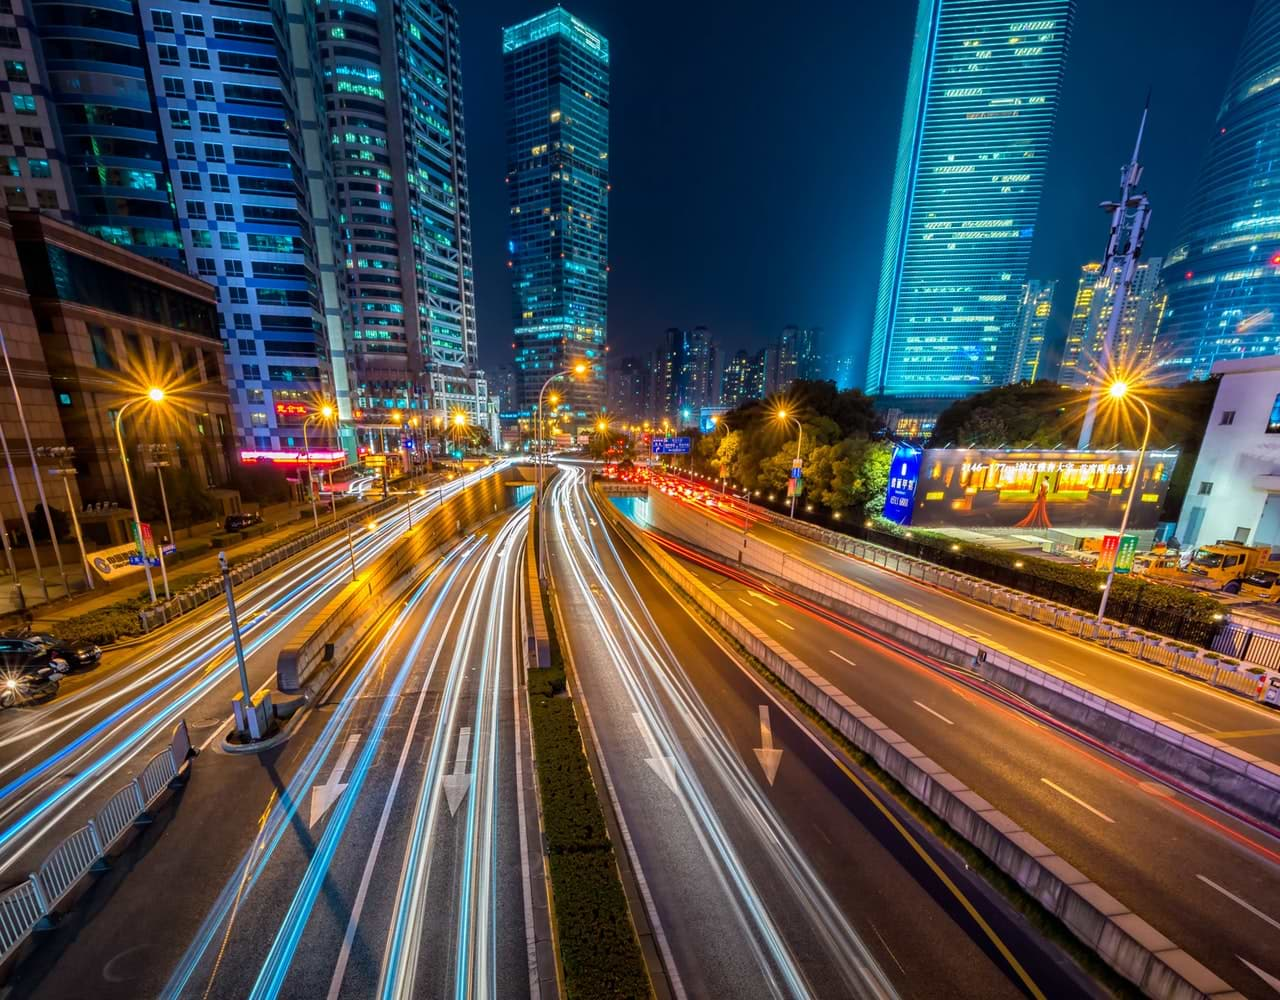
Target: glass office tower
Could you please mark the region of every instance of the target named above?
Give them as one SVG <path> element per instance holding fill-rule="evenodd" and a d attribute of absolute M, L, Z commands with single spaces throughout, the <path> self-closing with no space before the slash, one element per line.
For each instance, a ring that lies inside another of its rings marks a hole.
<path fill-rule="evenodd" d="M 1163 276 L 1168 301 L 1154 351 L 1158 371 L 1170 381 L 1207 377 L 1216 359 L 1280 354 L 1280 3 L 1260 2 L 1255 5 L 1195 189 L 1177 241 L 1166 258 Z"/>
<path fill-rule="evenodd" d="M 1060 95 L 1067 49 L 1075 12 L 1075 0 L 920 0 L 876 309 L 864 386 L 869 393 L 906 397 L 955 398 L 1006 382 L 1015 351 L 1020 303 Z"/>
<path fill-rule="evenodd" d="M 478 363 L 458 13 L 448 0 L 319 0 L 317 11 L 333 161 L 340 209 L 340 229 L 353 317 L 354 394 L 364 422 L 373 426 L 399 414 L 407 421 L 419 414 L 425 425 L 462 408 L 472 424 L 488 425 L 488 387 Z"/>
<path fill-rule="evenodd" d="M 559 7 L 531 20 L 504 30 L 503 40 L 507 120 L 508 252 L 513 294 L 515 364 L 519 377 L 519 405 L 524 412 L 533 412 L 542 383 L 554 372 L 585 362 L 589 375 L 564 381 L 558 390 L 578 426 L 595 418 L 605 405 L 607 300 L 609 44 L 605 38 Z"/>
<path fill-rule="evenodd" d="M 1009 378 L 1010 383 L 1035 382 L 1040 376 L 1040 366 L 1048 323 L 1051 314 L 1056 281 L 1031 279 L 1024 287 L 1019 310 L 1018 333 Z"/>

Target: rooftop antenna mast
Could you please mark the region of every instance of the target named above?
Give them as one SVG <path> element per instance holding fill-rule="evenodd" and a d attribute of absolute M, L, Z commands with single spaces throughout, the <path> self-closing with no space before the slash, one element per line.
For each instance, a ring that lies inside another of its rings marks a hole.
<path fill-rule="evenodd" d="M 1131 161 L 1121 169 L 1121 198 L 1117 201 L 1103 201 L 1100 207 L 1111 213 L 1112 220 L 1109 241 L 1099 280 L 1113 279 L 1111 310 L 1107 329 L 1097 361 L 1101 374 L 1110 375 L 1113 370 L 1115 344 L 1127 300 L 1131 290 L 1151 212 L 1150 203 L 1146 192 L 1135 193 L 1143 172 L 1139 157 L 1150 105 L 1150 90 L 1146 100 Z M 1095 377 L 1092 382 L 1089 400 L 1081 432 L 1079 447 L 1083 450 L 1090 446 L 1100 396 L 1104 388 Z"/>

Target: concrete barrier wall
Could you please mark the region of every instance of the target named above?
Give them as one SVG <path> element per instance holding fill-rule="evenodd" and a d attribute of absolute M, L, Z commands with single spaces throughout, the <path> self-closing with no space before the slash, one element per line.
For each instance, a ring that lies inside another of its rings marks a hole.
<path fill-rule="evenodd" d="M 1280 767 L 1181 724 L 1077 682 L 1070 682 L 1030 664 L 1000 645 L 965 632 L 962 622 L 946 622 L 873 592 L 844 577 L 786 553 L 754 537 L 743 538 L 742 532 L 657 491 L 650 491 L 650 520 L 657 530 L 724 559 L 742 564 L 794 593 L 861 622 L 924 653 L 957 665 L 975 665 L 986 677 L 1015 691 L 1034 705 L 1212 797 L 1271 824 L 1280 824 Z"/>
<path fill-rule="evenodd" d="M 526 638 L 530 665 L 545 669 L 551 665 L 550 634 L 541 595 L 541 588 L 538 577 L 537 541 L 539 531 L 543 529 L 542 511 L 536 499 L 531 509 L 530 526 L 526 536 L 526 554 L 525 619 L 527 623 Z M 548 469 L 544 489 L 549 489 L 551 481 L 558 470 L 553 467 Z"/>
<path fill-rule="evenodd" d="M 883 768 L 957 833 L 985 855 L 1117 971 L 1154 998 L 1192 998 L 1238 996 L 1230 986 L 972 790 L 744 618 L 604 500 L 601 506 L 610 520 L 637 541 L 679 587 L 732 638 L 773 673 L 805 704 Z"/>
<path fill-rule="evenodd" d="M 444 504 L 414 519 L 416 525 L 322 607 L 314 612 L 277 655 L 277 687 L 281 692 L 296 693 L 323 682 L 327 674 L 326 665 L 338 664 L 365 627 L 392 603 L 400 598 L 416 577 L 419 569 L 440 547 L 514 502 L 513 486 L 527 485 L 515 469 L 512 476 L 502 472 L 483 478 L 445 500 Z"/>

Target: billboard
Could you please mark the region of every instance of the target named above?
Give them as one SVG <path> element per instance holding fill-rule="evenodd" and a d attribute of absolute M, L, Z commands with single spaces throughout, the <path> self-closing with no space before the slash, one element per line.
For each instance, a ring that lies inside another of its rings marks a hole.
<path fill-rule="evenodd" d="M 920 450 L 909 445 L 899 444 L 894 451 L 886 493 L 883 516 L 887 519 L 901 525 L 908 525 L 912 523 L 912 516 L 922 454 Z"/>
<path fill-rule="evenodd" d="M 899 523 L 919 526 L 1045 530 L 1053 528 L 1118 529 L 1131 484 L 1138 480 L 1128 527 L 1135 530 L 1154 530 L 1177 458 L 1177 452 L 1148 452 L 1139 467 L 1137 451 L 1090 451 L 1022 449 L 929 449 L 922 453 L 915 473 L 900 446 L 895 452 L 884 516 Z M 899 518 L 904 494 L 911 497 L 907 515 Z M 898 475 L 905 465 L 908 475 Z"/>

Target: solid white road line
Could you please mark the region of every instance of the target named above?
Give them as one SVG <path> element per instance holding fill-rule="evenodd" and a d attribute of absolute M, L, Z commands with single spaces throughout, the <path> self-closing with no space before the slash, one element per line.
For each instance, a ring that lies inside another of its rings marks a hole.
<path fill-rule="evenodd" d="M 1041 781 L 1059 793 L 1105 821 L 1109 823 L 1115 823 L 1113 819 L 1063 788 L 1047 778 L 1042 777 Z"/>
<path fill-rule="evenodd" d="M 1171 712 L 1171 714 L 1197 727 L 1198 731 L 1202 733 L 1210 733 L 1214 731 L 1214 727 L 1201 721 L 1178 712 Z"/>
<path fill-rule="evenodd" d="M 913 703 L 919 707 L 942 721 L 948 725 L 954 725 L 954 722 L 945 716 L 919 701 L 913 700 Z"/>
<path fill-rule="evenodd" d="M 750 596 L 762 601 L 771 606 L 775 607 L 779 606 L 779 602 L 773 600 L 754 590 L 747 590 Z"/>
<path fill-rule="evenodd" d="M 1058 668 L 1080 677 L 1087 677 L 1086 673 L 1064 664 L 1057 660 L 1050 659 L 1045 662 L 1047 662 Z"/>
<path fill-rule="evenodd" d="M 743 604 L 749 607 L 753 607 L 750 601 L 742 597 L 738 597 L 738 600 Z"/>
<path fill-rule="evenodd" d="M 1202 874 L 1197 874 L 1197 878 L 1209 886 L 1250 912 L 1276 929 L 1280 931 L 1280 923 L 1245 900 L 1231 892 Z"/>
<path fill-rule="evenodd" d="M 849 665 L 856 667 L 857 665 L 854 661 L 834 650 L 829 649 L 828 652 L 832 655 Z"/>
<path fill-rule="evenodd" d="M 775 617 L 775 621 L 779 624 L 785 627 L 790 630 L 794 631 L 796 629 L 790 624 L 782 619 Z"/>
<path fill-rule="evenodd" d="M 1241 956 L 1237 955 L 1240 961 L 1269 986 L 1278 993 L 1280 993 L 1280 980 L 1261 969 Z"/>

